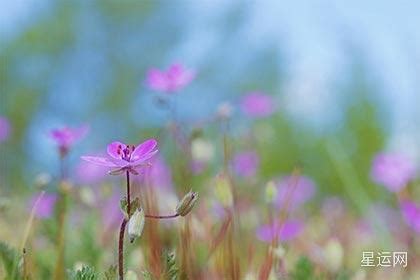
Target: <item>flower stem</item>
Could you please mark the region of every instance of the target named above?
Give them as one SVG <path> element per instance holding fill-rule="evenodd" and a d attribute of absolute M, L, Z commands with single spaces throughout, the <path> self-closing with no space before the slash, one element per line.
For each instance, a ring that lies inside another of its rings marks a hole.
<path fill-rule="evenodd" d="M 131 207 L 130 190 L 130 178 L 129 171 L 126 171 L 126 176 L 127 188 L 126 192 L 127 190 L 127 214 L 130 219 L 131 211 Z"/>
<path fill-rule="evenodd" d="M 127 198 L 127 211 L 128 219 L 124 218 L 121 225 L 119 234 L 118 255 L 118 266 L 119 280 L 123 280 L 124 278 L 124 259 L 123 261 L 124 255 L 124 236 L 126 225 L 130 217 L 131 208 L 130 187 L 130 176 L 128 171 L 126 171 L 126 176 Z"/>
<path fill-rule="evenodd" d="M 118 268 L 119 276 L 119 280 L 123 280 L 124 270 L 123 262 L 124 252 L 124 236 L 125 228 L 127 223 L 127 219 L 124 218 L 121 225 L 119 235 L 118 262 Z"/>
<path fill-rule="evenodd" d="M 167 215 L 154 215 L 146 214 L 145 216 L 146 218 L 159 219 L 168 219 L 175 218 L 179 216 L 179 214 Z"/>

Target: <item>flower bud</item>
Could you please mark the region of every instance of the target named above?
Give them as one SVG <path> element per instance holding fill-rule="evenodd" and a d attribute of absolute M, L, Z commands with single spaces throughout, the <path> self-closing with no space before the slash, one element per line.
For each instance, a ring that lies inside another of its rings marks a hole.
<path fill-rule="evenodd" d="M 277 189 L 275 183 L 273 181 L 269 181 L 266 185 L 265 190 L 265 198 L 268 203 L 269 203 L 273 202 L 277 194 Z"/>
<path fill-rule="evenodd" d="M 190 191 L 191 192 L 188 192 L 178 204 L 176 208 L 176 213 L 181 216 L 185 216 L 191 211 L 195 204 L 197 199 L 198 199 L 198 193 Z"/>
<path fill-rule="evenodd" d="M 144 212 L 142 208 L 137 208 L 131 217 L 128 223 L 128 235 L 131 243 L 133 243 L 135 239 L 141 236 L 144 226 L 145 220 L 145 216 Z"/>

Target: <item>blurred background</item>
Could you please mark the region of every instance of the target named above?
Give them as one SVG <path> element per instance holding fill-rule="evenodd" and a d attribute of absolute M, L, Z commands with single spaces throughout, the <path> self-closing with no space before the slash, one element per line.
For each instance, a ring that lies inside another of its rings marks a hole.
<path fill-rule="evenodd" d="M 80 176 L 80 155 L 103 153 L 107 144 L 115 139 L 132 144 L 153 136 L 158 139 L 162 156 L 171 170 L 177 196 L 192 187 L 211 197 L 211 182 L 223 168 L 227 155 L 223 153 L 223 134 L 228 136 L 230 157 L 242 151 L 255 150 L 259 158 L 257 175 L 248 183 L 237 177 L 245 197 L 261 196 L 267 183 L 292 172 L 297 168 L 316 183 L 317 192 L 309 209 L 318 212 L 326 198 L 339 197 L 353 215 L 363 217 L 375 206 L 397 208 L 401 199 L 371 178 L 372 162 L 378 153 L 395 153 L 403 156 L 413 166 L 418 166 L 420 158 L 420 28 L 420 2 L 404 0 L 397 3 L 386 1 L 264 1 L 180 0 L 176 1 L 48 0 L 3 0 L 0 15 L 0 115 L 7 123 L 7 134 L 0 144 L 0 196 L 14 200 L 25 199 L 38 192 L 36 180 L 46 174 L 55 179 L 59 174 L 59 159 L 54 142 L 49 136 L 50 130 L 65 126 L 76 127 L 87 124 L 90 128 L 87 136 L 73 147 L 68 156 L 69 177 L 77 184 L 89 186 Z M 150 68 L 166 69 L 174 63 L 180 63 L 195 71 L 195 79 L 180 92 L 169 95 L 155 92 L 146 83 Z M 207 163 L 203 169 L 186 181 L 182 168 L 190 159 L 181 158 L 170 133 L 162 134 L 162 130 L 171 130 L 171 122 L 183 128 L 198 159 Z M 261 92 L 270 96 L 275 112 L 264 118 L 251 118 L 242 112 L 240 105 L 244 97 L 251 92 Z M 417 202 L 420 194 L 416 181 L 410 177 L 410 186 L 405 196 Z M 229 126 L 222 128 L 212 119 L 224 109 L 228 110 Z M 13 236 L 0 230 L 0 240 L 15 244 L 19 243 Z M 349 269 L 355 272 L 359 267 L 359 251 Z M 176 117 L 165 108 L 166 101 L 176 108 Z M 10 222 L 10 212 L 0 216 L 1 222 Z M 19 206 L 19 213 L 27 213 L 28 206 Z M 120 179 L 110 178 L 117 186 Z M 260 200 L 257 207 L 266 207 Z M 399 247 L 387 246 L 388 251 Z"/>

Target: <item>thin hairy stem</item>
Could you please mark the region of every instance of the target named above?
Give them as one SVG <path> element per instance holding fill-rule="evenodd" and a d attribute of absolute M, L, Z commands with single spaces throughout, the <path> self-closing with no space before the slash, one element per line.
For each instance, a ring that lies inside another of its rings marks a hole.
<path fill-rule="evenodd" d="M 119 234 L 119 238 L 118 257 L 118 266 L 119 280 L 123 280 L 124 278 L 124 265 L 123 261 L 124 253 L 124 234 L 126 226 L 128 220 L 124 218 L 121 225 Z"/>
<path fill-rule="evenodd" d="M 127 203 L 127 214 L 130 219 L 131 211 L 131 206 L 130 189 L 130 176 L 129 171 L 126 171 L 126 181 Z"/>
<path fill-rule="evenodd" d="M 118 256 L 118 266 L 119 280 L 123 280 L 124 276 L 124 259 L 123 261 L 124 255 L 124 236 L 126 225 L 130 217 L 131 213 L 131 207 L 130 186 L 130 178 L 129 171 L 126 171 L 126 175 L 127 201 L 127 211 L 128 219 L 124 218 L 121 225 L 119 235 Z"/>
<path fill-rule="evenodd" d="M 179 214 L 167 215 L 156 215 L 146 214 L 145 216 L 146 218 L 157 219 L 168 219 L 175 218 L 179 216 Z"/>

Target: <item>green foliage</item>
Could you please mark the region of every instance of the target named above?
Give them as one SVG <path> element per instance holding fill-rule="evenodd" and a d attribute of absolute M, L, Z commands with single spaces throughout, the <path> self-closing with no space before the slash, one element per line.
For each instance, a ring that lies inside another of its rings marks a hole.
<path fill-rule="evenodd" d="M 98 273 L 91 267 L 89 266 L 83 266 L 82 269 L 75 271 L 70 272 L 70 276 L 69 274 L 71 280 L 95 280 L 99 279 Z"/>
<path fill-rule="evenodd" d="M 78 248 L 82 248 L 82 251 L 78 250 L 77 253 L 79 257 L 83 257 L 83 260 L 87 263 L 94 266 L 98 265 L 102 252 L 101 248 L 98 246 L 97 241 L 96 233 L 92 228 L 95 222 L 91 219 L 88 219 L 84 225 L 80 236 L 80 240 L 81 244 Z"/>
<path fill-rule="evenodd" d="M 15 276 L 18 257 L 16 250 L 12 248 L 4 242 L 0 241 L 0 256 L 3 261 L 4 267 L 7 275 L 6 279 L 17 279 L 17 278 L 16 274 Z"/>
<path fill-rule="evenodd" d="M 155 279 L 152 274 L 148 271 L 146 270 L 145 270 L 141 272 L 144 280 L 153 280 Z"/>
<path fill-rule="evenodd" d="M 113 280 L 117 279 L 117 267 L 116 265 L 112 265 L 107 269 L 109 270 L 105 271 L 104 275 L 104 279 L 107 280 Z"/>
<path fill-rule="evenodd" d="M 166 265 L 164 279 L 170 280 L 174 280 L 178 279 L 178 274 L 179 270 L 176 263 L 176 258 L 175 253 L 167 253 L 165 257 L 166 259 L 165 261 Z"/>
<path fill-rule="evenodd" d="M 299 259 L 296 263 L 293 271 L 291 274 L 291 279 L 296 280 L 298 280 L 318 279 L 314 274 L 314 269 L 313 265 L 310 260 L 306 257 L 303 256 L 299 258 Z"/>

